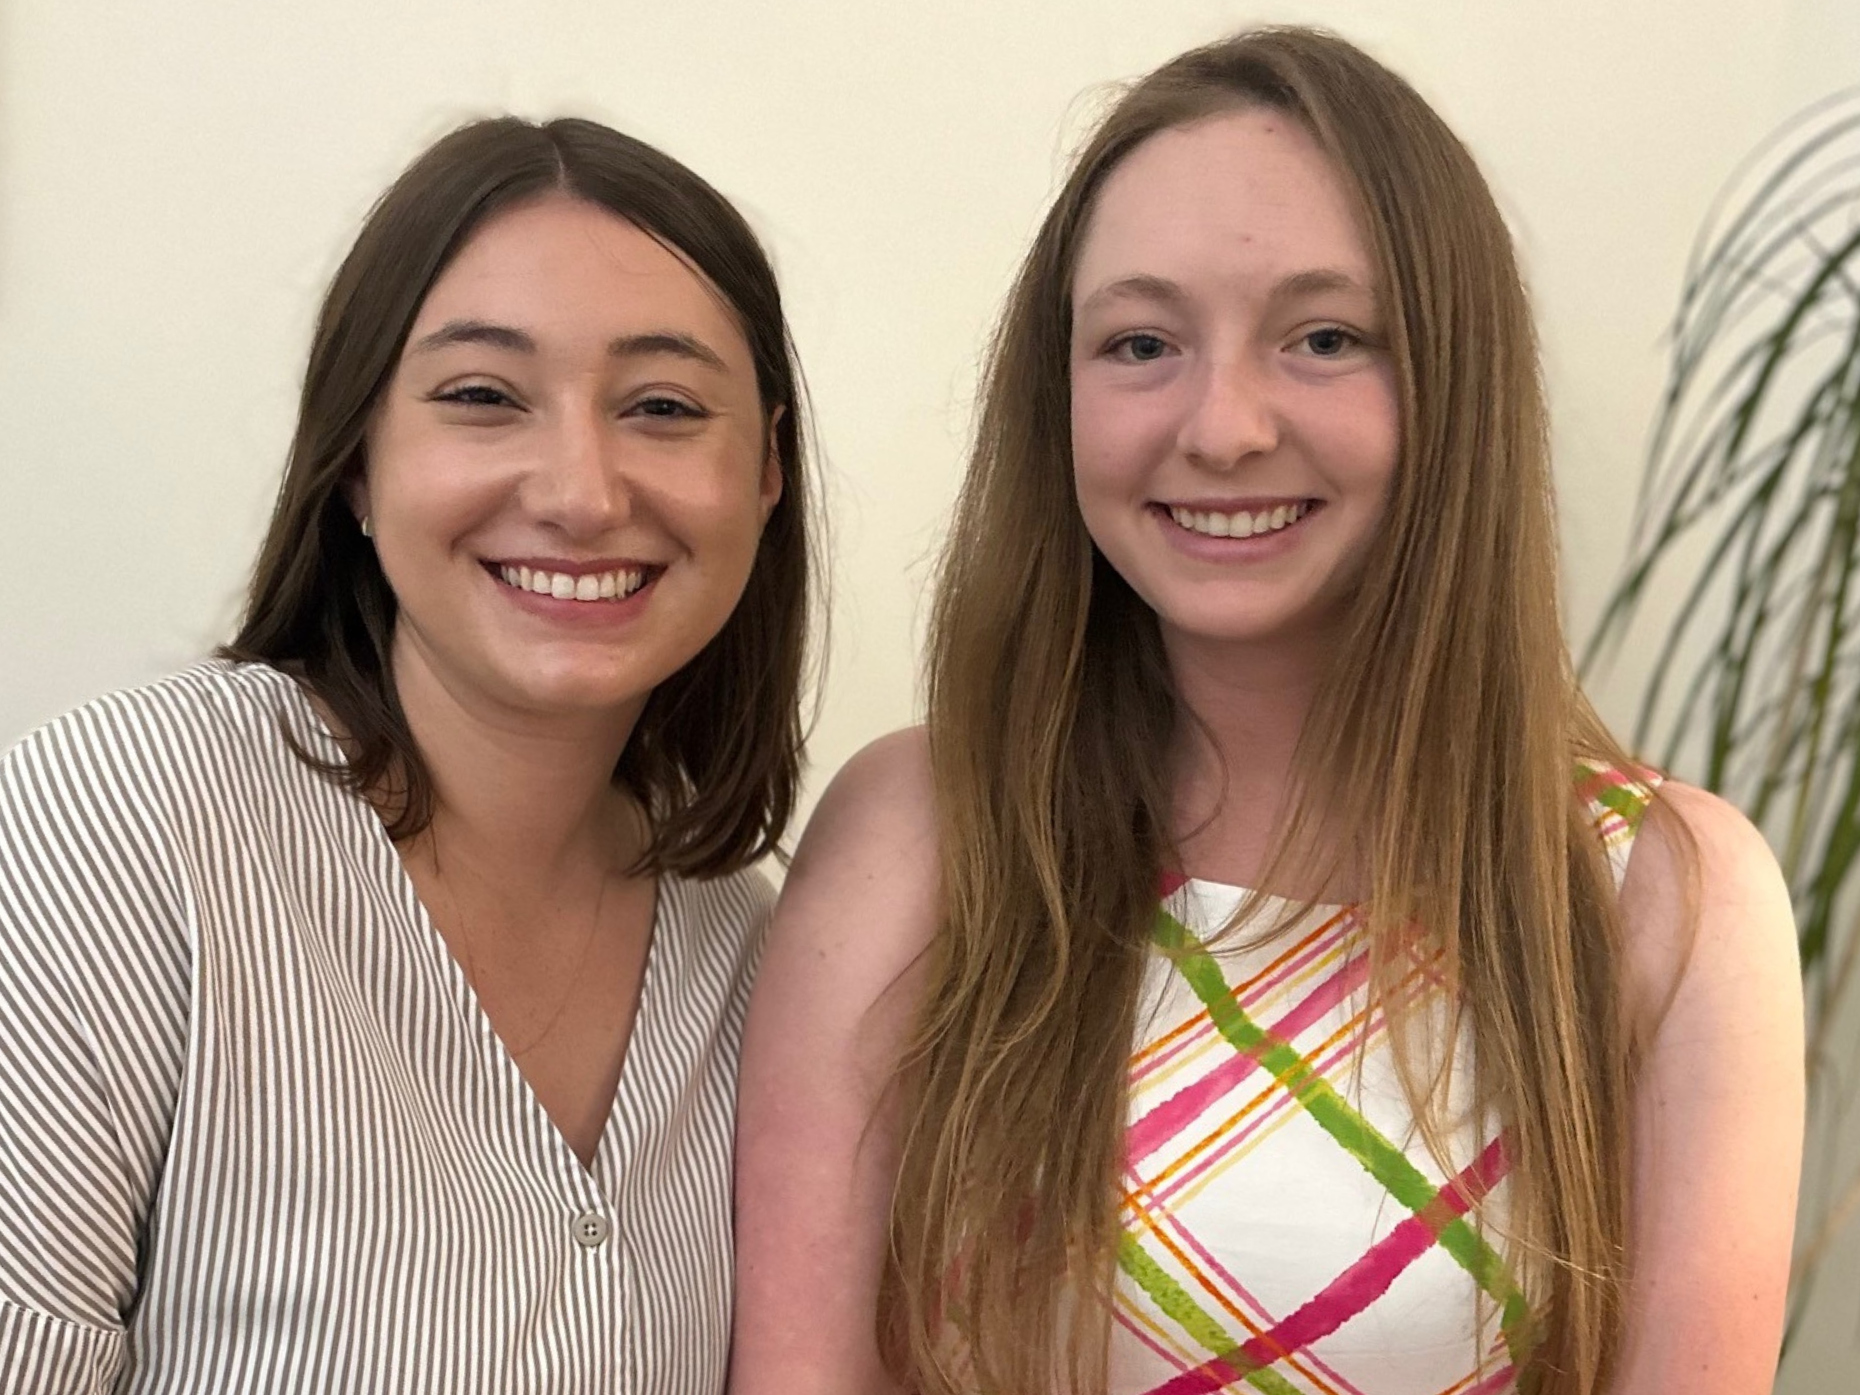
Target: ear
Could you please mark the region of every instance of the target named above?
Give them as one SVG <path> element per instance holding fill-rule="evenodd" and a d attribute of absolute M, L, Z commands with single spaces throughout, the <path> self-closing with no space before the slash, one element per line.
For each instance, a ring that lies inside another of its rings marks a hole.
<path fill-rule="evenodd" d="M 365 536 L 370 536 L 371 502 L 369 488 L 365 471 L 357 467 L 340 487 L 346 502 Z"/>
<path fill-rule="evenodd" d="M 784 484 L 777 429 L 786 411 L 784 406 L 778 405 L 770 415 L 767 430 L 767 444 L 759 491 L 762 520 L 765 524 L 782 495 Z"/>

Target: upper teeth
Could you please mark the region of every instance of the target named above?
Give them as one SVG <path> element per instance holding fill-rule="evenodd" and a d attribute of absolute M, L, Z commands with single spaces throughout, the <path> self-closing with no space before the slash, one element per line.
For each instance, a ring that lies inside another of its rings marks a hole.
<path fill-rule="evenodd" d="M 500 566 L 500 576 L 506 584 L 539 594 L 580 601 L 593 601 L 626 597 L 642 587 L 647 576 L 644 569 L 625 568 L 606 572 L 575 575 L 520 566 Z"/>
<path fill-rule="evenodd" d="M 1197 511 L 1171 505 L 1170 512 L 1176 523 L 1186 529 L 1215 537 L 1244 537 L 1280 530 L 1301 518 L 1314 506 L 1309 500 L 1291 504 L 1283 504 L 1257 511 L 1242 510 L 1230 513 Z"/>

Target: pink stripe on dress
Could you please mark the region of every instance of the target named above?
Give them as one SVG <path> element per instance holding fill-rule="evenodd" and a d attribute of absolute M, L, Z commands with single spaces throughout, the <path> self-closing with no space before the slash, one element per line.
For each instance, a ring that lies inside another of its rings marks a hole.
<path fill-rule="evenodd" d="M 1494 1139 L 1477 1160 L 1439 1191 L 1426 1209 L 1407 1217 L 1318 1294 L 1269 1331 L 1259 1334 L 1225 1357 L 1217 1357 L 1154 1388 L 1150 1395 L 1186 1395 L 1217 1390 L 1245 1378 L 1246 1373 L 1276 1363 L 1331 1334 L 1383 1295 L 1398 1276 L 1433 1246 L 1444 1226 L 1478 1203 L 1509 1170 L 1501 1139 Z"/>
<path fill-rule="evenodd" d="M 1174 1094 L 1128 1127 L 1126 1141 L 1128 1165 L 1136 1166 L 1177 1135 L 1217 1100 L 1236 1089 L 1261 1066 L 1252 1053 L 1236 1053 L 1210 1072 Z M 1280 1041 L 1295 1040 L 1298 1035 L 1324 1017 L 1367 981 L 1368 956 L 1356 955 L 1267 1029 Z"/>

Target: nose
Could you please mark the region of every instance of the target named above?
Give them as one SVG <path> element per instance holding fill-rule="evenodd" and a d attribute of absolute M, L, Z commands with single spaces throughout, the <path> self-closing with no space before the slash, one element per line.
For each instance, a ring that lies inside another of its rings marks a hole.
<path fill-rule="evenodd" d="M 1243 356 L 1223 361 L 1205 360 L 1181 426 L 1178 443 L 1183 454 L 1200 467 L 1222 473 L 1236 468 L 1252 457 L 1269 452 L 1278 444 L 1280 428 L 1279 413 L 1273 398 L 1267 369 Z"/>
<path fill-rule="evenodd" d="M 624 517 L 629 499 L 616 443 L 602 409 L 594 408 L 561 412 L 543 438 L 523 486 L 523 503 L 539 520 L 575 537 L 591 537 L 610 530 Z"/>

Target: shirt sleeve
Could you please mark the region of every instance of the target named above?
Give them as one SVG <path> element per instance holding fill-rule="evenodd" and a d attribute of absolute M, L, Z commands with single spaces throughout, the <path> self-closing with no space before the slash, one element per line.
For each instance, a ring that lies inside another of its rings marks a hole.
<path fill-rule="evenodd" d="M 0 1375 L 13 1395 L 104 1395 L 114 1388 L 124 1360 L 126 1339 L 123 1331 L 93 1329 L 22 1308 L 0 1298 Z"/>
<path fill-rule="evenodd" d="M 102 714 L 79 712 L 30 737 L 0 760 L 0 1217 L 0 1387 L 12 1395 L 60 1395 L 112 1389 L 127 1355 L 126 1321 L 138 1294 L 138 1255 L 172 1122 L 186 1022 L 187 958 L 168 838 L 148 783 L 126 774 L 131 741 Z"/>

